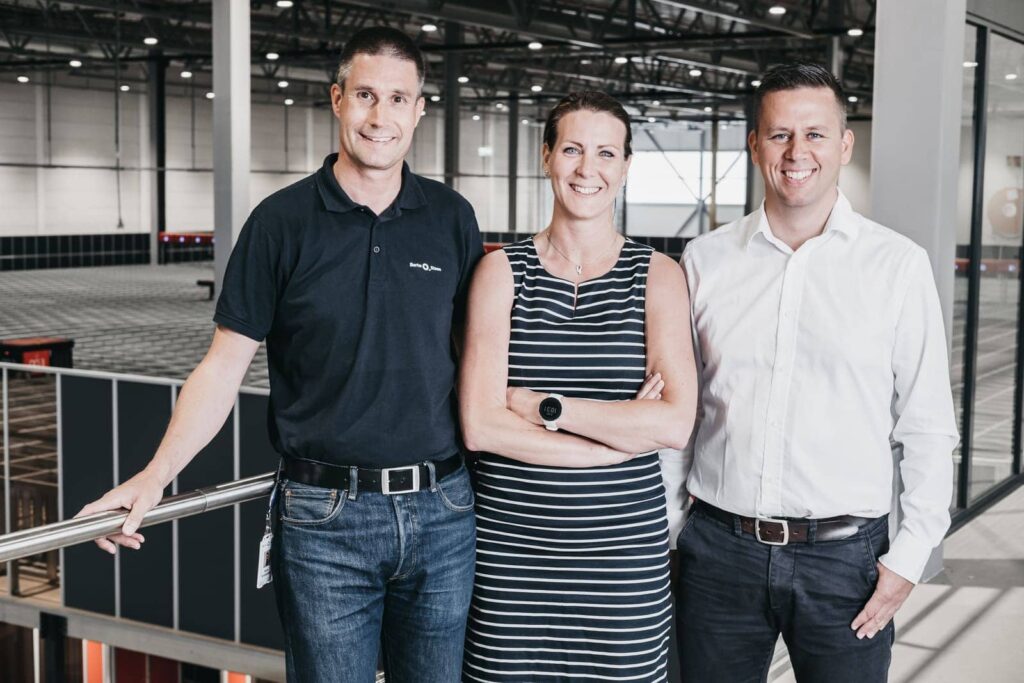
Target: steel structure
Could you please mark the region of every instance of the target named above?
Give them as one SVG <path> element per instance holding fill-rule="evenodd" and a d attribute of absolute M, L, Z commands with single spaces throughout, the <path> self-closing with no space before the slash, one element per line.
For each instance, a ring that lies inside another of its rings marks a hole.
<path fill-rule="evenodd" d="M 360 0 L 344 2 L 296 0 L 292 3 L 258 0 L 251 3 L 253 101 L 324 104 L 339 50 L 354 30 L 379 23 L 400 28 L 416 39 L 428 56 L 427 94 L 444 97 L 451 92 L 444 63 L 455 62 L 468 81 L 458 86 L 462 109 L 519 96 L 521 103 L 545 102 L 578 88 L 601 88 L 631 104 L 636 117 L 687 120 L 744 117 L 744 103 L 756 80 L 771 64 L 797 59 L 829 63 L 858 101 L 850 107 L 855 116 L 869 113 L 872 82 L 875 0 L 586 0 L 578 3 L 561 0 Z M 166 90 L 170 95 L 211 89 L 211 1 L 193 0 L 0 0 L 0 80 L 24 75 L 35 82 L 111 90 L 123 84 L 144 91 L 152 81 L 150 70 L 167 67 Z M 450 24 L 460 26 L 457 41 L 448 37 Z"/>

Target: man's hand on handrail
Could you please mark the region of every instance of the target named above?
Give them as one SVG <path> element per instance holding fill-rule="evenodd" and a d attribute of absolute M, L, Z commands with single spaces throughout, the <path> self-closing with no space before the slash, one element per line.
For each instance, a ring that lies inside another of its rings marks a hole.
<path fill-rule="evenodd" d="M 95 540 L 96 545 L 111 554 L 115 554 L 117 545 L 139 550 L 145 539 L 143 535 L 137 531 L 146 513 L 159 503 L 163 494 L 163 487 L 158 477 L 144 469 L 132 478 L 108 492 L 99 499 L 83 507 L 74 517 L 79 517 L 100 512 L 126 510 L 130 511 L 120 533 Z"/>
<path fill-rule="evenodd" d="M 145 538 L 137 532 L 145 514 L 158 504 L 165 488 L 202 448 L 206 446 L 224 423 L 235 402 L 238 390 L 247 369 L 259 346 L 259 342 L 219 325 L 207 354 L 184 384 L 179 395 L 166 432 L 155 455 L 145 469 L 81 510 L 76 516 L 112 510 L 128 510 L 129 514 L 120 533 L 95 541 L 100 548 L 114 555 L 117 545 L 139 549 Z"/>

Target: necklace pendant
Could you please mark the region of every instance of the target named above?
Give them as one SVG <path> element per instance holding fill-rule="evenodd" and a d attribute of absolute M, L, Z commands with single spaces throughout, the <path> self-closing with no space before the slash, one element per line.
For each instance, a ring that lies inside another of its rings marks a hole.
<path fill-rule="evenodd" d="M 577 265 L 575 266 L 577 275 L 581 275 L 582 273 L 582 265 Z"/>

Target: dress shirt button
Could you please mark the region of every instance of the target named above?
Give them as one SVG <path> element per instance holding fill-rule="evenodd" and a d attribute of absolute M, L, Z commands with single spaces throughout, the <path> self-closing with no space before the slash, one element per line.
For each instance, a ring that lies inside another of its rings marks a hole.
<path fill-rule="evenodd" d="M 379 246 L 375 245 L 372 250 L 374 254 L 379 254 L 381 250 Z"/>

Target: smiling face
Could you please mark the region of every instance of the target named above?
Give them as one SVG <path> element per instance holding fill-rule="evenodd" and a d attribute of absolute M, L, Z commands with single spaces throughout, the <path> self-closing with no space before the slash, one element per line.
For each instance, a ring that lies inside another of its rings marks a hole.
<path fill-rule="evenodd" d="M 842 114 L 833 92 L 827 87 L 805 87 L 770 92 L 764 96 L 757 130 L 751 132 L 748 140 L 753 162 L 759 166 L 764 179 L 766 204 L 772 209 L 818 209 L 834 202 L 840 167 L 850 162 L 854 139 L 851 131 L 842 127 Z"/>
<path fill-rule="evenodd" d="M 610 212 L 615 198 L 621 188 L 631 161 L 624 153 L 626 130 L 624 124 L 610 113 L 578 110 L 565 115 L 558 121 L 556 143 L 550 148 L 545 144 L 542 153 L 544 166 L 550 176 L 557 211 L 562 210 L 570 217 L 577 220 L 593 219 Z"/>
<path fill-rule="evenodd" d="M 411 146 L 413 133 L 424 107 L 424 100 L 419 94 L 419 78 L 415 64 L 408 60 L 385 55 L 356 54 L 343 86 L 335 84 L 331 87 L 332 107 L 339 124 L 339 159 L 362 169 L 387 170 L 402 162 Z"/>

